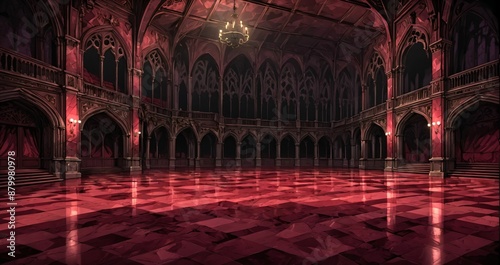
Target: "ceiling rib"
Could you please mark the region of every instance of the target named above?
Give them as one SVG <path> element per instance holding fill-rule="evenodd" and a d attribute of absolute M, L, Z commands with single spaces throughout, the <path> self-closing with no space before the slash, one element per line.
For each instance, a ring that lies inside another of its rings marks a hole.
<path fill-rule="evenodd" d="M 372 28 L 363 27 L 344 21 L 343 22 L 337 19 L 332 18 L 321 15 L 311 14 L 313 13 L 306 12 L 299 10 L 295 10 L 295 14 L 300 14 L 308 17 L 321 19 L 329 22 L 347 25 L 353 27 L 364 30 L 375 32 L 377 31 L 376 29 Z M 287 12 L 292 12 L 292 9 L 290 8 L 279 6 L 275 4 L 261 2 L 258 0 L 243 0 L 246 2 L 251 3 L 256 5 L 265 6 L 275 9 Z"/>

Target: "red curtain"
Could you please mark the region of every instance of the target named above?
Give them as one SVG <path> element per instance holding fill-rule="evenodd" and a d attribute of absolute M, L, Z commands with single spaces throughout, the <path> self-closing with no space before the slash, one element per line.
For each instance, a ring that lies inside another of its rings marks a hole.
<path fill-rule="evenodd" d="M 4 125 L 0 124 L 0 144 L 1 142 L 0 151 L 0 157 L 4 158 L 8 156 L 8 152 L 11 151 L 16 151 L 17 149 L 17 140 L 16 127 L 12 126 Z"/>
<path fill-rule="evenodd" d="M 37 129 L 31 128 L 23 128 L 24 135 L 23 154 L 24 157 L 34 158 L 38 158 L 39 154 L 38 141 L 37 142 L 35 131 Z"/>
<path fill-rule="evenodd" d="M 500 137 L 500 131 L 495 123 L 480 123 L 473 126 L 468 126 L 464 127 L 461 136 L 460 148 L 462 152 L 462 161 L 467 162 L 500 163 L 500 145 L 499 141 Z"/>

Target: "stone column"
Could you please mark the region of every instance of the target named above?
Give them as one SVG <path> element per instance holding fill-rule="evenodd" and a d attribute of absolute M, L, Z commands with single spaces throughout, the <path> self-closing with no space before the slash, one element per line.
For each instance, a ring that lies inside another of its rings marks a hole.
<path fill-rule="evenodd" d="M 144 158 L 145 160 L 143 164 L 146 168 L 146 169 L 150 169 L 151 168 L 150 157 L 150 147 L 151 137 L 146 135 L 143 137 L 147 137 L 146 139 L 146 143 L 144 147 L 145 153 Z M 158 148 L 156 148 L 156 156 L 154 157 L 158 158 Z"/>
<path fill-rule="evenodd" d="M 451 43 L 450 41 L 444 39 L 440 39 L 430 45 L 432 56 L 432 79 L 429 93 L 430 92 L 432 103 L 432 121 L 430 122 L 437 124 L 430 127 L 432 157 L 430 160 L 431 165 L 429 175 L 440 177 L 446 177 L 449 160 L 446 158 L 450 155 L 446 153 L 446 131 L 445 129 L 446 123 L 444 119 L 445 115 L 446 102 L 444 82 L 446 75 L 445 69 L 447 50 Z"/>
<path fill-rule="evenodd" d="M 241 142 L 237 142 L 236 147 L 236 157 L 235 161 L 236 167 L 240 167 L 241 165 Z"/>
<path fill-rule="evenodd" d="M 300 145 L 301 144 L 297 143 L 295 145 L 295 163 L 294 163 L 296 167 L 300 167 Z"/>
<path fill-rule="evenodd" d="M 314 161 L 313 164 L 315 167 L 319 166 L 319 153 L 318 144 L 316 141 L 314 144 L 314 159 L 313 157 Z"/>
<path fill-rule="evenodd" d="M 176 137 L 170 137 L 169 142 L 169 168 L 171 169 L 175 169 L 175 164 L 176 158 L 175 153 L 176 145 L 175 147 L 176 141 Z"/>
<path fill-rule="evenodd" d="M 196 144 L 196 148 L 195 163 L 195 167 L 198 168 L 200 167 L 200 151 L 201 141 L 197 141 Z"/>
<path fill-rule="evenodd" d="M 280 165 L 281 167 L 281 142 L 278 142 L 277 140 L 276 147 L 276 158 L 275 165 L 279 167 Z"/>
<path fill-rule="evenodd" d="M 261 157 L 261 144 L 262 143 L 258 142 L 256 144 L 256 167 L 261 167 L 261 162 L 262 164 Z"/>
<path fill-rule="evenodd" d="M 222 165 L 222 142 L 218 141 L 216 145 L 216 167 L 221 167 Z"/>

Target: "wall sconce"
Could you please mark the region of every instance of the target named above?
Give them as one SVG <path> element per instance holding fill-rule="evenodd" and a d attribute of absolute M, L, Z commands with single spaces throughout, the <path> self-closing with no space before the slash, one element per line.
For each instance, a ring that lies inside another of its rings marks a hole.
<path fill-rule="evenodd" d="M 138 131 L 134 133 L 134 137 L 135 135 L 136 137 L 140 135 L 141 135 L 141 131 Z"/>
<path fill-rule="evenodd" d="M 391 132 L 386 132 L 385 134 L 386 136 L 390 136 L 391 134 Z"/>
<path fill-rule="evenodd" d="M 437 134 L 439 132 L 439 128 L 441 124 L 441 122 L 439 121 L 436 122 L 428 123 L 428 125 L 426 126 L 431 127 L 431 125 L 434 129 L 435 134 Z"/>
<path fill-rule="evenodd" d="M 76 120 L 72 118 L 70 118 L 69 121 L 72 126 L 70 126 L 70 134 L 74 135 L 74 129 L 76 126 L 76 124 L 81 124 L 81 120 Z"/>

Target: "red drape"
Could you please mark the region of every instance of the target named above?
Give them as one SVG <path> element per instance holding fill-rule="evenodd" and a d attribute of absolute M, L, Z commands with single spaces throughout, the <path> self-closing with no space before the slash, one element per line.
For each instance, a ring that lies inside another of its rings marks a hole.
<path fill-rule="evenodd" d="M 35 135 L 35 129 L 33 128 L 23 128 L 24 135 L 23 152 L 23 156 L 26 157 L 33 158 L 37 158 L 39 157 L 39 153 L 38 142 Z"/>
<path fill-rule="evenodd" d="M 500 137 L 500 131 L 494 123 L 481 123 L 474 126 L 468 126 L 462 129 L 460 148 L 462 152 L 462 161 L 467 162 L 500 163 L 500 145 L 499 141 Z"/>
<path fill-rule="evenodd" d="M 0 157 L 7 157 L 9 151 L 16 151 L 17 141 L 16 127 L 12 126 L 4 125 L 0 124 Z"/>

